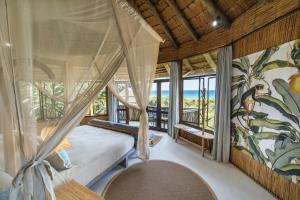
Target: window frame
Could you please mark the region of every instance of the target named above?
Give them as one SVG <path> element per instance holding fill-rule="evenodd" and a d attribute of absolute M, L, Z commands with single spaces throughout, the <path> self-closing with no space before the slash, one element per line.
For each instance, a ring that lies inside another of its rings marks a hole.
<path fill-rule="evenodd" d="M 84 116 L 91 117 L 106 116 L 108 116 L 108 87 L 105 87 L 105 92 L 104 90 L 105 94 L 105 105 L 106 103 L 105 110 L 105 114 L 92 114 L 94 115 L 87 114 Z M 93 113 L 95 113 L 94 110 L 94 100 L 92 104 L 91 104 L 93 111 Z M 99 92 L 98 96 L 100 94 Z"/>
<path fill-rule="evenodd" d="M 200 120 L 198 120 L 198 125 L 183 120 L 184 101 L 184 81 L 187 80 L 199 80 L 199 88 L 198 97 L 200 100 L 200 96 L 201 84 L 204 88 L 205 83 L 204 78 L 208 77 L 207 78 L 207 86 L 208 90 L 210 89 L 209 86 L 209 80 L 213 78 L 216 78 L 216 74 L 211 74 L 207 75 L 198 75 L 186 77 L 182 77 L 181 80 L 181 84 L 180 99 L 181 97 L 180 104 L 180 123 L 184 124 L 191 127 L 198 129 L 203 129 L 203 127 L 201 127 Z M 200 102 L 199 100 L 198 107 L 198 119 L 200 119 L 200 111 L 201 105 L 200 107 Z M 213 130 L 205 129 L 203 130 L 209 133 L 214 133 L 214 131 Z M 207 106 L 206 115 L 206 119 L 208 116 L 208 112 L 209 108 Z M 208 98 L 206 103 L 208 103 L 209 99 Z M 206 126 L 208 126 L 207 124 Z M 209 95 L 209 92 L 208 93 Z"/>

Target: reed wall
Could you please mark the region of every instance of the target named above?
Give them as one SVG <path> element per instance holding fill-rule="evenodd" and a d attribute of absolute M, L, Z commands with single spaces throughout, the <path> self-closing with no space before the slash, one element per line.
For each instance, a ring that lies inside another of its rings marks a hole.
<path fill-rule="evenodd" d="M 293 12 L 286 15 L 277 20 L 272 23 L 265 26 L 233 43 L 233 57 L 238 58 L 247 55 L 290 41 L 300 38 L 300 10 L 298 9 Z M 269 168 L 257 162 L 251 157 L 233 147 L 231 149 L 231 156 L 230 161 L 236 166 L 280 199 L 293 200 L 300 199 L 300 185 L 295 184 L 273 171 Z"/>

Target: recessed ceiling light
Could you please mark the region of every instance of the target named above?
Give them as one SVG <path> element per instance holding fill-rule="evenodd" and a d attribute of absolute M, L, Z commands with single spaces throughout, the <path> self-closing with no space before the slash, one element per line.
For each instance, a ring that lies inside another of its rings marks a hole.
<path fill-rule="evenodd" d="M 215 20 L 212 22 L 212 26 L 216 27 L 218 24 L 217 20 Z"/>
<path fill-rule="evenodd" d="M 212 25 L 214 27 L 216 27 L 220 25 L 221 23 L 221 18 L 218 16 L 213 20 Z"/>

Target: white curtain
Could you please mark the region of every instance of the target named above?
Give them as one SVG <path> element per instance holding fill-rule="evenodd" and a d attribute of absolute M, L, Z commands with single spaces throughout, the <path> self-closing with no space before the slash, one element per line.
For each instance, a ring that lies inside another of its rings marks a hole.
<path fill-rule="evenodd" d="M 109 89 L 108 92 L 108 109 L 109 121 L 113 122 L 117 122 L 117 99 Z"/>
<path fill-rule="evenodd" d="M 169 99 L 170 105 L 169 103 L 168 120 L 168 133 L 170 137 L 174 138 L 175 136 L 175 129 L 174 124 L 175 126 L 178 122 L 179 124 L 179 88 L 181 72 L 178 62 L 173 62 L 171 63 L 170 72 L 170 80 L 169 91 L 170 91 L 169 95 Z"/>
<path fill-rule="evenodd" d="M 128 74 L 135 100 L 136 105 L 127 105 L 130 107 L 136 107 L 140 110 L 140 114 L 137 150 L 139 158 L 145 160 L 149 158 L 148 135 L 148 116 L 146 109 L 148 105 L 152 84 L 155 74 L 155 72 L 158 56 L 159 45 L 162 40 L 158 34 L 140 17 L 138 15 L 132 8 L 130 10 L 131 16 L 125 15 L 121 12 L 121 7 L 115 8 L 115 12 L 118 24 L 122 35 L 122 41 L 126 47 L 125 54 L 127 59 L 126 62 Z M 123 9 L 128 7 L 128 4 L 124 1 L 122 1 Z M 133 24 L 132 22 L 138 19 L 140 23 Z"/>
<path fill-rule="evenodd" d="M 44 160 L 61 142 L 80 121 L 84 116 L 90 104 L 96 96 L 106 85 L 124 61 L 133 60 L 140 55 L 133 52 L 148 50 L 148 46 L 160 44 L 154 39 L 145 37 L 150 29 L 145 29 L 146 25 L 140 19 L 132 15 L 130 7 L 124 7 L 124 2 L 117 0 L 112 1 L 108 0 L 99 1 L 95 0 L 88 0 L 84 1 L 76 0 L 0 0 L 0 78 L 1 82 L 0 113 L 6 115 L 0 117 L 0 138 L 4 148 L 4 164 L 1 168 L 15 176 L 10 197 L 11 200 L 26 200 L 55 199 L 51 181 L 52 172 L 48 162 Z M 39 145 L 37 138 L 43 129 L 47 131 L 45 140 Z M 143 73 L 139 68 L 147 67 L 136 62 L 135 69 L 141 72 L 139 75 L 145 76 L 149 74 L 147 70 Z M 119 31 L 127 31 L 120 27 L 120 22 L 131 26 L 129 33 L 122 33 Z M 144 34 L 140 37 L 136 37 L 140 31 Z M 143 38 L 148 42 L 146 46 Z M 141 27 L 138 31 L 135 27 Z M 150 35 L 154 34 L 151 29 Z"/>
<path fill-rule="evenodd" d="M 215 125 L 215 138 L 213 144 L 213 149 L 212 153 L 214 159 L 220 162 L 225 162 L 225 163 L 229 161 L 230 151 L 230 123 L 231 119 L 230 117 L 231 109 L 230 111 L 231 89 L 232 65 L 232 46 L 227 46 L 220 49 L 218 53 L 218 62 L 216 74 L 216 94 Z"/>

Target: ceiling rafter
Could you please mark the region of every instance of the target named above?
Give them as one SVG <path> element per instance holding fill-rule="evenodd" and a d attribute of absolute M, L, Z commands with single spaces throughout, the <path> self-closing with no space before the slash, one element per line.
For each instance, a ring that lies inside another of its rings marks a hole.
<path fill-rule="evenodd" d="M 195 41 L 197 41 L 199 38 L 199 36 L 196 31 L 190 23 L 186 18 L 185 16 L 176 3 L 175 0 L 166 0 L 166 1 L 171 8 L 172 8 L 175 13 L 177 17 L 185 28 L 190 34 L 194 40 Z"/>
<path fill-rule="evenodd" d="M 148 0 L 146 1 L 145 1 L 149 7 L 153 14 L 157 19 L 159 22 L 159 23 L 163 29 L 169 40 L 176 49 L 179 47 L 178 43 L 177 43 L 175 38 L 170 29 L 167 25 L 163 20 L 157 8 L 156 8 L 155 4 L 152 0 Z"/>
<path fill-rule="evenodd" d="M 269 3 L 273 1 L 274 0 L 256 0 L 257 3 L 265 3 L 263 4 L 268 3 Z"/>
<path fill-rule="evenodd" d="M 226 28 L 230 27 L 231 23 L 229 19 L 219 8 L 216 3 L 212 0 L 197 0 L 200 1 L 203 6 L 205 6 L 205 7 L 208 11 L 213 17 L 220 17 L 222 21 L 222 22 Z"/>
<path fill-rule="evenodd" d="M 183 59 L 183 61 L 182 61 L 184 65 L 186 65 L 189 69 L 190 71 L 194 70 L 194 68 L 188 59 Z"/>
<path fill-rule="evenodd" d="M 211 53 L 207 53 L 203 54 L 203 55 L 207 62 L 209 64 L 213 71 L 216 71 L 217 66 L 215 62 L 210 54 Z"/>
<path fill-rule="evenodd" d="M 170 74 L 170 63 L 167 63 L 163 65 L 166 70 L 169 76 Z"/>

